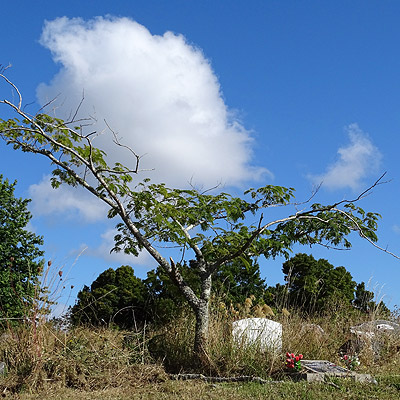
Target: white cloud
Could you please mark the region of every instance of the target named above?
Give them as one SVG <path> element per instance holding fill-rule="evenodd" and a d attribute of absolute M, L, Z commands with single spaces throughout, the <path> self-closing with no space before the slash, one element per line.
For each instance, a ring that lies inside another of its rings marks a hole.
<path fill-rule="evenodd" d="M 392 226 L 393 231 L 397 234 L 400 234 L 400 225 L 396 224 Z"/>
<path fill-rule="evenodd" d="M 364 179 L 371 173 L 376 172 L 380 165 L 382 156 L 377 147 L 373 145 L 367 134 L 360 129 L 357 124 L 352 124 L 347 127 L 350 143 L 346 146 L 339 148 L 338 153 L 339 156 L 336 162 L 328 167 L 325 173 L 320 175 L 310 175 L 309 178 L 316 184 L 323 182 L 324 187 L 335 189 L 348 187 L 354 190 L 360 189 Z"/>
<path fill-rule="evenodd" d="M 100 236 L 102 240 L 100 245 L 96 248 L 92 248 L 84 244 L 80 248 L 86 248 L 85 253 L 86 256 L 98 257 L 111 263 L 117 263 L 123 265 L 141 265 L 149 267 L 155 267 L 155 261 L 151 257 L 146 251 L 140 252 L 137 257 L 123 253 L 123 251 L 117 253 L 115 252 L 110 253 L 110 250 L 115 246 L 114 237 L 118 232 L 116 229 L 109 229 Z"/>
<path fill-rule="evenodd" d="M 107 214 L 107 209 L 106 205 L 92 195 L 81 188 L 74 188 L 63 185 L 57 189 L 53 189 L 50 183 L 50 176 L 45 176 L 40 183 L 29 186 L 29 196 L 32 200 L 30 207 L 33 214 L 37 216 L 56 214 L 61 214 L 64 216 L 74 216 L 86 222 L 94 222 L 104 220 Z"/>
<path fill-rule="evenodd" d="M 235 117 L 224 102 L 218 80 L 201 50 L 187 43 L 183 36 L 168 32 L 161 36 L 153 35 L 143 26 L 127 18 L 98 18 L 88 21 L 63 17 L 46 23 L 41 38 L 41 44 L 51 50 L 54 60 L 62 66 L 50 84 L 41 84 L 38 89 L 38 96 L 42 105 L 61 92 L 62 109 L 70 111 L 77 107 L 84 89 L 85 99 L 80 116 L 93 115 L 94 109 L 99 122 L 105 118 L 112 128 L 122 136 L 124 143 L 130 146 L 139 154 L 147 154 L 142 160 L 142 168 L 155 168 L 154 172 L 142 173 L 141 177 L 147 175 L 156 181 L 163 181 L 172 186 L 185 186 L 192 179 L 195 184 L 208 188 L 218 183 L 229 185 L 240 185 L 249 180 L 258 180 L 271 175 L 267 169 L 251 166 L 252 150 L 252 136 Z M 113 145 L 108 134 L 97 137 L 97 146 L 104 148 L 110 159 L 129 165 L 133 163 L 130 155 Z"/>

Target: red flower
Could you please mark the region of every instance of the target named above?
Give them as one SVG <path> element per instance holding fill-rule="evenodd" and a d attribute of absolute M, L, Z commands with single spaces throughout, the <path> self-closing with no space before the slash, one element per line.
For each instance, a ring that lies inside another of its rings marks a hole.
<path fill-rule="evenodd" d="M 299 358 L 300 360 L 303 359 L 303 355 L 301 354 L 299 354 Z"/>
<path fill-rule="evenodd" d="M 294 358 L 295 356 L 295 354 L 293 353 L 291 353 L 291 357 Z"/>
<path fill-rule="evenodd" d="M 286 354 L 287 359 L 288 358 L 290 357 L 290 353 L 288 351 Z"/>
<path fill-rule="evenodd" d="M 295 359 L 297 363 L 300 359 L 299 356 L 296 356 Z"/>

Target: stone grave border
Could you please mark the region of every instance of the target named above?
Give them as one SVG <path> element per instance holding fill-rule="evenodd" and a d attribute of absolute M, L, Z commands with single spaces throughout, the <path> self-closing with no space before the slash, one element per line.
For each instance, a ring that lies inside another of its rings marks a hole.
<path fill-rule="evenodd" d="M 301 360 L 302 371 L 289 372 L 286 374 L 295 380 L 305 380 L 308 382 L 324 382 L 326 378 L 330 378 L 334 377 L 341 378 L 350 378 L 356 382 L 371 383 L 377 384 L 376 380 L 369 374 L 362 374 L 351 371 L 326 360 Z"/>

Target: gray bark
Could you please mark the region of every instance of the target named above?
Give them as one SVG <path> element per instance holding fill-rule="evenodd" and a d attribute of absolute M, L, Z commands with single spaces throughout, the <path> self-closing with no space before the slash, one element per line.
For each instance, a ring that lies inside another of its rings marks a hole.
<path fill-rule="evenodd" d="M 199 306 L 194 310 L 196 317 L 195 337 L 194 346 L 194 352 L 201 360 L 203 355 L 206 353 L 206 348 L 208 340 L 209 328 L 209 302 L 207 301 L 201 300 Z"/>
<path fill-rule="evenodd" d="M 201 293 L 200 300 L 197 307 L 193 308 L 196 316 L 196 322 L 195 337 L 194 348 L 195 354 L 201 358 L 205 353 L 208 340 L 209 332 L 209 303 L 211 292 L 212 280 L 211 276 L 207 271 L 206 265 L 200 266 L 201 289 Z"/>

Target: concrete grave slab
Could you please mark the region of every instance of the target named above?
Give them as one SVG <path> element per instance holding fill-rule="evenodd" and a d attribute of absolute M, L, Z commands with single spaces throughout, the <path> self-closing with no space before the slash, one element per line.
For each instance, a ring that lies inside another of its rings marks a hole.
<path fill-rule="evenodd" d="M 348 378 L 352 379 L 357 382 L 373 383 L 376 384 L 376 380 L 369 374 L 359 374 L 337 365 L 329 361 L 325 360 L 301 360 L 302 371 L 295 373 L 289 374 L 294 378 L 298 380 L 306 380 L 309 382 L 324 382 L 326 378 L 334 377 L 343 378 Z"/>

